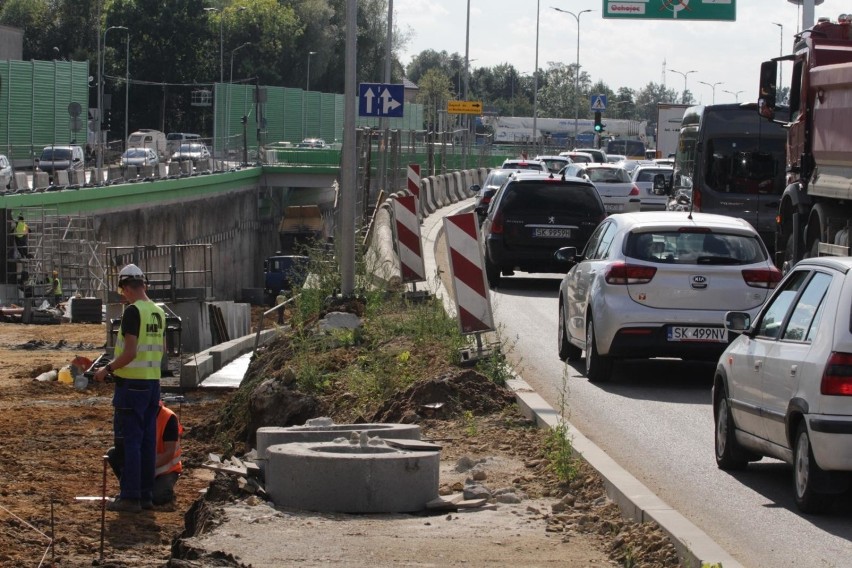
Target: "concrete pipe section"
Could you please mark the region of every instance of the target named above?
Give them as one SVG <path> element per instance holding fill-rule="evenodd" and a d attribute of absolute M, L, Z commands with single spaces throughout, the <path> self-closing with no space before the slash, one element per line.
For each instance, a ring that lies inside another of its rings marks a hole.
<path fill-rule="evenodd" d="M 412 451 L 395 448 L 385 444 L 381 438 L 370 438 L 364 433 L 352 432 L 351 439 L 339 438 L 334 442 L 292 443 L 274 445 L 267 448 L 268 460 L 266 466 L 265 489 L 271 500 L 278 506 L 321 512 L 356 513 L 410 513 L 424 510 L 428 502 L 438 497 L 440 451 Z"/>
<path fill-rule="evenodd" d="M 342 436 L 349 438 L 352 432 L 366 433 L 370 437 L 379 437 L 387 439 L 397 439 L 420 440 L 420 427 L 412 424 L 378 423 L 352 424 L 334 424 L 330 418 L 323 417 L 309 420 L 304 426 L 281 427 L 260 427 L 256 433 L 256 445 L 259 464 L 262 469 L 267 458 L 267 448 L 274 445 L 290 443 L 330 442 Z"/>

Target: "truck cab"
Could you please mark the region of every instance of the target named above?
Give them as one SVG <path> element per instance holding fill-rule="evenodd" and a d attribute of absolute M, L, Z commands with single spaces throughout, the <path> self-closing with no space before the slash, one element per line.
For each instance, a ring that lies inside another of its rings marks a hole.
<path fill-rule="evenodd" d="M 275 297 L 282 292 L 290 292 L 295 288 L 303 286 L 307 277 L 310 260 L 308 256 L 279 254 L 269 257 L 264 262 L 264 293 L 267 303 L 271 305 L 275 303 Z"/>

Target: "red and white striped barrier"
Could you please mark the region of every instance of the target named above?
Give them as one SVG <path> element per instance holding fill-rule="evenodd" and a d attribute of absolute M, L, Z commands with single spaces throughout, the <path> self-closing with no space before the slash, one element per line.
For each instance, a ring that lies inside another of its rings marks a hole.
<path fill-rule="evenodd" d="M 393 209 L 395 221 L 395 232 L 400 263 L 400 269 L 403 283 L 416 282 L 425 282 L 425 269 L 422 251 L 422 243 L 420 229 L 420 224 L 417 213 L 417 199 L 414 195 L 398 197 L 393 200 Z"/>
<path fill-rule="evenodd" d="M 420 164 L 413 163 L 408 165 L 407 176 L 407 188 L 411 194 L 419 199 L 420 195 L 421 178 L 420 175 Z"/>
<path fill-rule="evenodd" d="M 484 270 L 484 261 L 479 243 L 479 230 L 476 214 L 472 212 L 444 217 L 443 223 L 449 255 L 454 292 L 460 329 L 463 334 L 469 334 L 494 330 L 493 316 L 491 308 L 489 291 Z"/>

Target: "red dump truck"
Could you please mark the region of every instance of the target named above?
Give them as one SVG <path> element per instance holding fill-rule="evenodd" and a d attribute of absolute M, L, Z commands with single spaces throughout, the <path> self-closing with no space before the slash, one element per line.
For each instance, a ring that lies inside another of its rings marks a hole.
<path fill-rule="evenodd" d="M 775 241 L 776 265 L 784 270 L 802 258 L 820 255 L 849 255 L 849 230 L 852 219 L 852 22 L 843 15 L 838 22 L 821 21 L 796 36 L 793 53 L 761 64 L 758 112 L 768 119 L 783 123 L 788 129 L 786 160 L 786 187 L 779 204 Z M 791 61 L 793 70 L 790 86 L 789 113 L 776 107 L 776 91 L 779 61 Z"/>

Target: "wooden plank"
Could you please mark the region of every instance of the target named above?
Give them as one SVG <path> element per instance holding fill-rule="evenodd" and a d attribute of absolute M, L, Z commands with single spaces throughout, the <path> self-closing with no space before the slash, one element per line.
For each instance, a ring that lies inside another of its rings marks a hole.
<path fill-rule="evenodd" d="M 443 448 L 439 445 L 428 441 L 407 439 L 382 438 L 386 444 L 395 448 L 413 451 L 439 451 Z"/>

